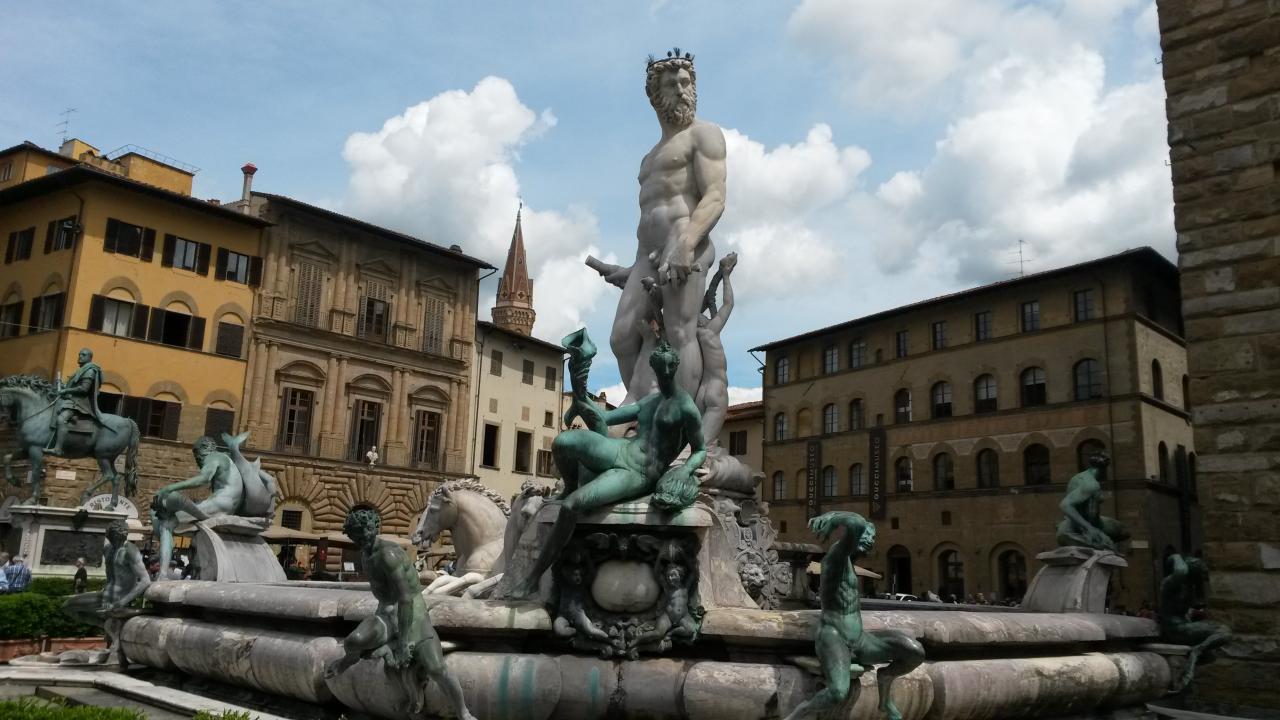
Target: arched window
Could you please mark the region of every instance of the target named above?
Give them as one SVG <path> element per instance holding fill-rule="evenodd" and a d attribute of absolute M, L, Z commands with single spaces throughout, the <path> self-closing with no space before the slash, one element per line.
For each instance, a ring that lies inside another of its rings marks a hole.
<path fill-rule="evenodd" d="M 771 495 L 773 500 L 781 500 L 787 498 L 787 491 L 785 475 L 782 471 L 776 471 L 772 478 L 772 491 Z"/>
<path fill-rule="evenodd" d="M 1170 461 L 1168 449 L 1166 443 L 1162 441 L 1158 445 L 1157 451 L 1158 453 L 1158 476 L 1159 482 L 1167 484 L 1170 483 Z"/>
<path fill-rule="evenodd" d="M 833 497 L 837 495 L 837 479 L 835 467 L 828 465 L 823 468 L 822 473 L 822 497 Z"/>
<path fill-rule="evenodd" d="M 789 431 L 789 427 L 788 416 L 784 413 L 776 413 L 774 420 L 774 437 L 775 441 L 779 441 L 788 439 Z"/>
<path fill-rule="evenodd" d="M 849 430 L 858 430 L 864 428 L 864 416 L 863 401 L 860 399 L 856 399 L 850 402 L 849 412 L 850 416 L 849 421 Z"/>
<path fill-rule="evenodd" d="M 913 489 L 912 464 L 909 457 L 900 457 L 895 462 L 895 468 L 896 488 L 898 492 L 911 492 Z"/>
<path fill-rule="evenodd" d="M 976 413 L 994 412 L 997 408 L 997 385 L 994 376 L 989 374 L 983 374 L 974 380 L 974 409 Z"/>
<path fill-rule="evenodd" d="M 939 491 L 946 490 L 953 490 L 955 486 L 953 458 L 947 453 L 943 452 L 936 455 L 933 460 L 933 473 L 934 489 Z"/>
<path fill-rule="evenodd" d="M 823 407 L 823 434 L 836 433 L 839 429 L 838 407 L 834 404 L 829 404 Z"/>
<path fill-rule="evenodd" d="M 1020 601 L 1027 589 L 1026 572 L 1026 559 L 1024 554 L 1016 550 L 1006 550 L 999 555 L 997 562 L 1000 600 L 1011 600 Z"/>
<path fill-rule="evenodd" d="M 1158 360 L 1153 359 L 1151 362 L 1152 395 L 1157 399 L 1163 400 L 1165 396 L 1162 369 Z"/>
<path fill-rule="evenodd" d="M 906 423 L 911 422 L 912 415 L 911 392 L 907 389 L 900 389 L 894 395 L 895 417 L 895 423 Z"/>
<path fill-rule="evenodd" d="M 775 384 L 784 384 L 790 381 L 789 364 L 789 358 L 785 357 L 780 357 L 775 364 Z"/>
<path fill-rule="evenodd" d="M 862 464 L 856 463 L 850 467 L 849 475 L 850 477 L 850 494 L 856 496 L 867 495 L 867 489 L 864 477 Z"/>
<path fill-rule="evenodd" d="M 1031 367 L 1024 370 L 1021 375 L 1021 394 L 1022 406 L 1027 407 L 1043 405 L 1047 403 L 1046 380 L 1045 371 L 1038 367 Z"/>
<path fill-rule="evenodd" d="M 1046 446 L 1039 444 L 1033 444 L 1024 449 L 1024 481 L 1026 485 L 1036 485 L 1047 484 L 1051 482 L 1050 460 L 1050 452 Z"/>
<path fill-rule="evenodd" d="M 1101 452 L 1105 452 L 1106 448 L 1105 444 L 1098 440 L 1094 439 L 1089 439 L 1080 443 L 1077 447 L 1077 469 L 1082 472 L 1090 466 L 1090 458 L 1094 455 Z"/>
<path fill-rule="evenodd" d="M 1190 396 L 1190 387 L 1188 375 L 1184 374 L 1181 379 L 1182 397 L 1182 408 L 1188 411 L 1191 409 Z"/>
<path fill-rule="evenodd" d="M 979 451 L 976 457 L 976 471 L 978 488 L 993 488 L 999 486 L 999 457 L 995 450 L 987 448 Z"/>
<path fill-rule="evenodd" d="M 932 416 L 935 418 L 943 418 L 952 416 L 952 390 L 949 382 L 938 382 L 933 385 L 931 392 L 932 408 Z"/>
<path fill-rule="evenodd" d="M 962 602 L 965 597 L 964 563 L 959 553 L 954 550 L 946 550 L 938 556 L 938 575 L 941 580 L 939 592 L 944 601 L 955 601 Z"/>
<path fill-rule="evenodd" d="M 1102 381 L 1102 371 L 1100 363 L 1096 359 L 1089 358 L 1079 361 L 1074 368 L 1074 396 L 1077 401 L 1099 398 L 1103 396 Z"/>

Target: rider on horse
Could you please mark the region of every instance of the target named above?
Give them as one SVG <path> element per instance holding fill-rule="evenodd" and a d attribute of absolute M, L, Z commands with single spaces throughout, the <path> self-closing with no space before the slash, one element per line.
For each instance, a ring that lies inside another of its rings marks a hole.
<path fill-rule="evenodd" d="M 91 419 L 96 427 L 106 427 L 98 406 L 98 396 L 102 381 L 102 368 L 92 361 L 93 353 L 89 348 L 83 348 L 78 355 L 79 368 L 58 392 L 56 401 L 58 412 L 54 415 L 50 425 L 50 447 L 45 448 L 45 453 L 54 456 L 60 456 L 64 453 L 63 444 L 66 434 L 77 416 Z"/>

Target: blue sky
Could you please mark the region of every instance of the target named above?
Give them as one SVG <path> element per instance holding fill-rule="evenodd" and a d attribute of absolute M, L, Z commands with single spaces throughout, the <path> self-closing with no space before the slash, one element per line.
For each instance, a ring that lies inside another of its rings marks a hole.
<path fill-rule="evenodd" d="M 1009 276 L 1018 238 L 1027 240 L 1032 271 L 1149 244 L 1172 258 L 1174 239 L 1154 4 L 1141 0 L 823 0 L 739 2 L 291 2 L 75 3 L 11 0 L 0 6 L 1 144 L 28 140 L 56 148 L 61 111 L 74 106 L 71 133 L 105 150 L 134 143 L 198 166 L 196 195 L 232 199 L 240 193 L 239 165 L 251 160 L 260 168 L 254 187 L 299 198 L 475 253 L 500 266 L 520 197 L 539 313 L 536 334 L 552 340 L 583 322 L 600 341 L 607 338 L 617 294 L 580 265 L 585 253 L 627 260 L 633 255 L 638 162 L 657 137 L 657 125 L 643 92 L 644 58 L 677 45 L 697 55 L 699 115 L 724 127 L 729 146 L 728 210 L 713 235 L 720 252 L 738 251 L 738 306 L 725 334 L 735 400 L 748 398 L 760 380 L 748 347 L 908 302 Z M 603 356 L 594 367 L 593 386 L 616 385 L 617 369 Z M 494 277 L 482 288 L 482 316 L 491 302 Z"/>

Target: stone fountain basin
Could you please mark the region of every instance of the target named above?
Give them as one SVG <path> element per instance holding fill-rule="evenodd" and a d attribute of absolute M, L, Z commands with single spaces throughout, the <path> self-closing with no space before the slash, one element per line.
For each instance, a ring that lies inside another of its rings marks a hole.
<path fill-rule="evenodd" d="M 446 656 L 478 718 L 639 718 L 695 720 L 748 720 L 780 717 L 820 687 L 809 667 L 817 611 L 707 610 L 699 643 L 676 656 L 619 661 L 572 654 L 551 633 L 551 621 L 541 604 L 426 597 L 432 621 L 442 637 L 459 648 Z M 1115 615 L 926 610 L 922 607 L 863 611 L 867 630 L 892 628 L 909 633 L 924 642 L 930 660 L 894 685 L 894 698 L 906 718 L 1058 717 L 1106 708 L 1135 707 L 1163 695 L 1170 682 L 1169 665 L 1162 656 L 1145 648 L 1159 633 L 1153 621 Z M 131 619 L 122 633 L 127 654 L 137 662 L 319 704 L 336 703 L 381 717 L 401 718 L 405 700 L 377 661 L 363 661 L 338 679 L 325 682 L 322 668 L 341 654 L 341 637 L 377 607 L 369 592 L 337 586 L 259 585 L 184 581 L 154 583 L 146 593 L 159 614 Z M 860 697 L 832 717 L 848 718 L 877 717 L 874 673 L 863 675 Z M 429 691 L 429 707 L 443 701 L 434 685 Z"/>

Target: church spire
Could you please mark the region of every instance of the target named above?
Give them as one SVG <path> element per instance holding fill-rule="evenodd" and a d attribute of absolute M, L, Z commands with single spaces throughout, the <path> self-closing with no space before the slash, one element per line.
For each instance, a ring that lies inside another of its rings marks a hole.
<path fill-rule="evenodd" d="M 532 282 L 528 274 L 521 219 L 522 203 L 517 213 L 516 222 L 503 273 L 499 281 L 497 292 L 497 301 L 492 310 L 493 323 L 504 329 L 524 335 L 530 335 L 536 316 L 532 306 L 533 292 Z"/>

